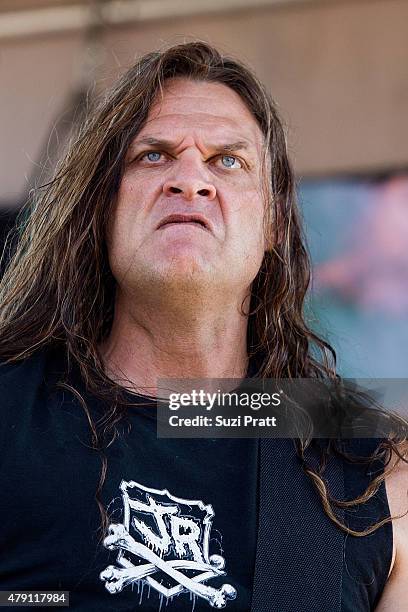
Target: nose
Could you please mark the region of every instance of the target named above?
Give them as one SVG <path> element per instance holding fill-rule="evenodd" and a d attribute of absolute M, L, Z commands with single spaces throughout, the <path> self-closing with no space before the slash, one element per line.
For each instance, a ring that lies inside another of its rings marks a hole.
<path fill-rule="evenodd" d="M 185 165 L 184 168 L 180 167 L 177 174 L 165 182 L 163 186 L 163 193 L 168 197 L 176 195 L 180 195 L 187 200 L 192 201 L 198 196 L 207 198 L 209 200 L 214 200 L 216 196 L 216 189 L 212 182 L 203 177 L 199 168 L 191 168 L 187 169 Z"/>

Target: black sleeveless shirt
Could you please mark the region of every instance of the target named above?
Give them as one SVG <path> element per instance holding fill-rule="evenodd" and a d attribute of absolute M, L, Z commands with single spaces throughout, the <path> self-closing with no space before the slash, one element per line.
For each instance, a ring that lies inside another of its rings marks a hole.
<path fill-rule="evenodd" d="M 202 611 L 225 606 L 227 610 L 249 612 L 251 607 L 259 516 L 259 440 L 249 439 L 157 439 L 154 400 L 128 393 L 134 405 L 127 409 L 127 418 L 118 427 L 118 436 L 106 450 L 107 471 L 101 497 L 109 518 L 109 536 L 101 538 L 99 510 L 95 497 L 101 466 L 100 454 L 92 449 L 89 424 L 77 397 L 55 385 L 65 364 L 63 353 L 43 350 L 20 364 L 0 366 L 1 411 L 0 432 L 0 590 L 70 590 L 70 606 L 73 610 L 94 612 L 131 610 Z M 322 505 L 307 476 L 302 471 L 292 440 L 276 441 L 276 463 L 280 470 L 274 521 L 279 540 L 267 543 L 276 558 L 276 570 L 268 612 L 367 612 L 375 609 L 387 578 L 392 556 L 392 524 L 387 524 L 369 536 L 358 538 L 344 534 L 342 577 L 335 610 L 320 609 L 318 593 L 332 567 L 317 567 L 314 587 L 316 591 L 314 608 L 299 604 L 293 609 L 291 593 L 294 575 L 301 576 L 311 552 L 302 547 L 302 528 L 291 534 L 287 529 L 289 512 L 301 528 L 304 512 L 313 517 L 323 513 Z M 389 514 L 384 483 L 375 498 L 345 514 L 349 527 L 360 530 Z M 345 493 L 349 499 L 360 494 L 381 466 L 359 466 L 343 462 Z M 77 371 L 72 373 L 70 383 L 82 393 L 94 418 L 103 417 L 101 402 L 87 392 Z M 374 441 L 356 441 L 362 454 L 371 452 Z M 283 512 L 287 491 L 296 491 L 295 502 Z M 285 559 L 284 542 L 291 544 L 290 559 Z M 323 537 L 318 541 L 322 549 L 327 545 Z M 301 592 L 294 600 L 302 603 Z"/>

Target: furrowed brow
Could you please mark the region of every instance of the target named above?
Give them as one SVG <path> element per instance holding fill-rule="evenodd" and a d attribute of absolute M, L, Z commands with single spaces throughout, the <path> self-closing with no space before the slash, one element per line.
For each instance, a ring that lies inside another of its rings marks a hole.
<path fill-rule="evenodd" d="M 160 148 L 165 148 L 169 149 L 174 147 L 174 143 L 168 140 L 164 139 L 160 139 L 152 137 L 146 137 L 135 141 L 133 146 L 137 146 L 144 145 L 154 146 Z"/>
<path fill-rule="evenodd" d="M 236 141 L 238 142 L 230 143 L 226 143 L 219 146 L 215 146 L 214 148 L 221 151 L 234 152 L 242 150 L 246 150 L 250 148 L 248 142 L 244 141 Z"/>
<path fill-rule="evenodd" d="M 176 148 L 175 143 L 169 140 L 147 136 L 135 141 L 132 146 L 137 147 L 145 145 L 164 149 L 169 150 Z M 248 150 L 250 147 L 249 142 L 242 140 L 230 143 L 225 143 L 217 145 L 211 145 L 207 147 L 216 151 L 230 152 L 234 152 L 242 150 Z"/>

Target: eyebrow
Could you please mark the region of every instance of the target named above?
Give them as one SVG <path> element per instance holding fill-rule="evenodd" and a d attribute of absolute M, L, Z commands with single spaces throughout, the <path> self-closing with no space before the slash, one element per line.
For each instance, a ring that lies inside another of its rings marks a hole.
<path fill-rule="evenodd" d="M 136 141 L 130 146 L 134 148 L 141 145 L 147 145 L 165 149 L 170 150 L 174 149 L 176 146 L 173 142 L 165 139 L 160 139 L 148 136 Z M 213 145 L 209 147 L 219 151 L 224 151 L 233 152 L 241 150 L 247 150 L 251 147 L 248 142 L 243 140 L 240 140 L 235 142 L 229 143 L 225 143 L 218 145 Z"/>

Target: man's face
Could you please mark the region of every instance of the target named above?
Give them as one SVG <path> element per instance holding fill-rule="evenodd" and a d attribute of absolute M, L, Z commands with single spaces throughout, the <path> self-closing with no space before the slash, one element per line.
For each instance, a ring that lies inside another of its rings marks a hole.
<path fill-rule="evenodd" d="M 228 87 L 218 83 L 199 82 L 178 78 L 165 82 L 163 97 L 151 109 L 146 123 L 129 148 L 115 210 L 108 233 L 109 258 L 112 271 L 121 291 L 136 295 L 137 290 L 156 287 L 176 289 L 190 286 L 229 290 L 240 296 L 248 290 L 261 265 L 265 248 L 263 232 L 264 200 L 261 188 L 261 163 L 263 140 L 259 126 L 239 96 Z"/>

